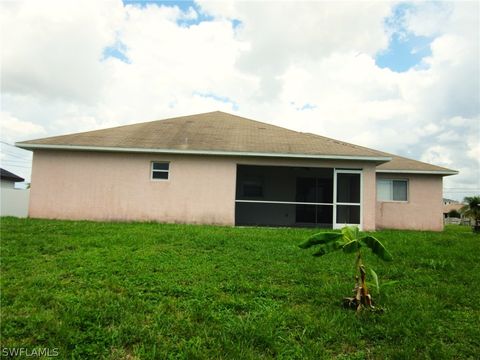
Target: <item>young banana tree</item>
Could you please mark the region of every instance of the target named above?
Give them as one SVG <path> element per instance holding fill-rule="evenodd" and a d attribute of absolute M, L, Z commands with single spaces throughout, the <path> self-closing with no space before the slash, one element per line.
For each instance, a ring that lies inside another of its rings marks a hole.
<path fill-rule="evenodd" d="M 362 260 L 361 248 L 368 248 L 376 255 L 384 261 L 391 261 L 392 257 L 381 242 L 373 236 L 361 234 L 357 226 L 345 226 L 340 233 L 330 232 L 326 232 L 318 233 L 312 236 L 305 242 L 298 247 L 305 249 L 318 245 L 318 251 L 313 254 L 315 256 L 322 256 L 334 251 L 341 250 L 346 253 L 356 253 L 356 281 L 354 291 L 355 296 L 346 298 L 344 300 L 345 305 L 360 311 L 363 307 L 374 308 L 371 295 L 368 290 L 366 282 L 366 272 Z"/>

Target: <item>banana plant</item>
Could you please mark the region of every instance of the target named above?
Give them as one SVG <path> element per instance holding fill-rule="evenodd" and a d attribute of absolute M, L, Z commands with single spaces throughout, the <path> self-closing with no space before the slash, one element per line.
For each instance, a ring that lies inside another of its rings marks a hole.
<path fill-rule="evenodd" d="M 370 274 L 373 279 L 373 282 L 367 282 L 367 284 L 370 288 L 371 290 L 372 286 L 375 290 L 377 295 L 381 295 L 381 293 L 385 292 L 385 290 L 391 287 L 399 282 L 398 280 L 383 281 L 381 282 L 379 281 L 377 273 L 371 268 L 370 269 Z"/>
<path fill-rule="evenodd" d="M 374 309 L 372 298 L 367 288 L 365 267 L 363 263 L 361 249 L 368 248 L 376 255 L 384 261 L 392 261 L 392 256 L 380 241 L 374 237 L 366 234 L 361 234 L 357 226 L 346 226 L 342 228 L 340 233 L 334 232 L 324 232 L 318 233 L 312 236 L 305 242 L 298 246 L 304 250 L 313 246 L 318 246 L 318 250 L 313 255 L 319 257 L 335 251 L 341 250 L 345 253 L 356 253 L 356 260 L 355 265 L 356 269 L 354 297 L 348 297 L 344 299 L 345 306 L 356 309 L 358 313 L 364 307 Z"/>

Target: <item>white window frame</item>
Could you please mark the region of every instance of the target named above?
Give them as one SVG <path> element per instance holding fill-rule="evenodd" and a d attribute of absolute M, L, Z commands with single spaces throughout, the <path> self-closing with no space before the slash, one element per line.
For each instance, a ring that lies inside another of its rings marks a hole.
<path fill-rule="evenodd" d="M 409 189 L 409 179 L 403 178 L 378 178 L 376 182 L 376 192 L 377 202 L 384 202 L 403 203 L 408 203 L 410 198 Z M 381 181 L 389 181 L 391 184 L 392 190 L 391 195 L 392 193 L 392 199 L 386 200 L 380 200 L 378 197 L 378 182 Z M 401 181 L 406 182 L 406 200 L 394 200 L 393 197 L 393 182 L 396 181 Z"/>
<path fill-rule="evenodd" d="M 153 181 L 169 181 L 170 179 L 170 161 L 151 161 L 150 168 L 150 180 Z M 154 164 L 158 164 L 159 163 L 164 164 L 168 164 L 168 170 L 162 170 L 154 169 Z M 161 179 L 153 178 L 154 171 L 156 173 L 162 172 L 160 173 L 167 173 L 167 179 Z"/>

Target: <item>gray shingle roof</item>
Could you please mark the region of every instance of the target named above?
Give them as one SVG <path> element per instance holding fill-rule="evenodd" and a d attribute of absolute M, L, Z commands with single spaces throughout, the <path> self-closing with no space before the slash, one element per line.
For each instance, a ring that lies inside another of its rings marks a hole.
<path fill-rule="evenodd" d="M 3 180 L 8 180 L 16 182 L 21 182 L 25 179 L 12 173 L 2 168 L 0 168 L 0 178 Z"/>
<path fill-rule="evenodd" d="M 379 151 L 313 134 L 299 132 L 218 111 L 208 113 L 173 118 L 80 133 L 52 137 L 20 142 L 15 145 L 22 148 L 31 149 L 44 147 L 59 148 L 66 147 L 85 148 L 110 148 L 127 151 L 131 149 L 144 150 L 162 150 L 175 152 L 212 153 L 246 154 L 262 156 L 282 156 L 333 158 L 362 158 L 380 162 L 393 161 L 380 166 L 387 170 L 393 168 L 406 170 L 411 169 L 426 169 L 434 171 L 451 171 L 447 169 L 399 157 Z"/>

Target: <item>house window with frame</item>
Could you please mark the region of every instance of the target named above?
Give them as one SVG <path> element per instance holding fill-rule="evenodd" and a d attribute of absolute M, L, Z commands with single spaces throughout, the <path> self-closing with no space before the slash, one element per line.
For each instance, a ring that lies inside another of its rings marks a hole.
<path fill-rule="evenodd" d="M 378 179 L 377 182 L 377 201 L 398 201 L 402 202 L 408 201 L 408 180 L 386 179 Z"/>
<path fill-rule="evenodd" d="M 151 180 L 168 180 L 169 178 L 169 162 L 159 162 L 155 161 L 151 163 Z"/>

